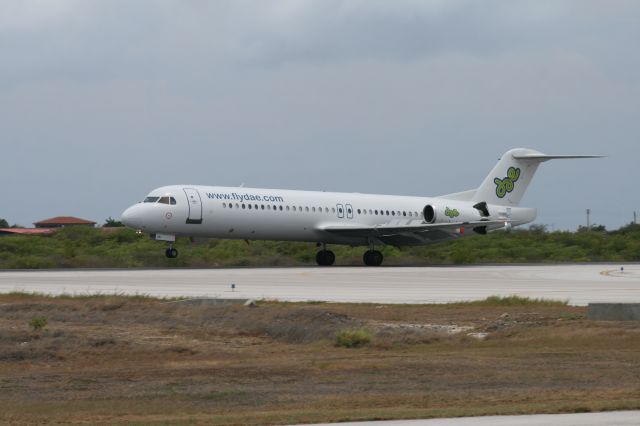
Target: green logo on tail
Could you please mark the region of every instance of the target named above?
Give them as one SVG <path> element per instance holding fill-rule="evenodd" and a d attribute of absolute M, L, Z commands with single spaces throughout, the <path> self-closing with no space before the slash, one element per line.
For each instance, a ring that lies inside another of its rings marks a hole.
<path fill-rule="evenodd" d="M 504 198 L 506 194 L 513 191 L 515 182 L 519 179 L 520 175 L 520 169 L 513 167 L 509 167 L 506 178 L 500 179 L 495 177 L 494 182 L 496 185 L 496 194 L 498 198 Z"/>
<path fill-rule="evenodd" d="M 446 216 L 450 218 L 454 218 L 458 216 L 459 216 L 459 211 L 456 209 L 450 209 L 447 207 L 446 206 L 445 212 L 445 216 Z"/>

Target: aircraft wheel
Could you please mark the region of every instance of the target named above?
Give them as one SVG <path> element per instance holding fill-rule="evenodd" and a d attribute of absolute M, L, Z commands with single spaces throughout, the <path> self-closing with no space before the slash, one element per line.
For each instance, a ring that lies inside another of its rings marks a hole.
<path fill-rule="evenodd" d="M 165 253 L 167 258 L 176 258 L 178 257 L 178 253 L 177 249 L 173 248 L 168 248 Z"/>
<path fill-rule="evenodd" d="M 332 251 L 328 250 L 326 250 L 326 258 L 327 262 L 326 266 L 332 266 L 335 262 L 335 255 Z"/>
<path fill-rule="evenodd" d="M 369 250 L 364 253 L 363 260 L 366 266 L 379 266 L 382 264 L 383 260 L 383 256 L 381 252 L 377 250 Z"/>
<path fill-rule="evenodd" d="M 321 250 L 317 252 L 316 257 L 316 261 L 319 266 L 330 266 L 334 264 L 335 260 L 335 255 L 332 251 L 328 250 Z"/>

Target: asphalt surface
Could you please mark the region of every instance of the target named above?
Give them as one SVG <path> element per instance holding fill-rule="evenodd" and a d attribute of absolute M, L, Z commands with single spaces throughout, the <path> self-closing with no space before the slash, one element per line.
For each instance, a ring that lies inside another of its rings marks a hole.
<path fill-rule="evenodd" d="M 542 415 L 500 416 L 473 417 L 446 419 L 413 420 L 393 421 L 355 422 L 339 423 L 339 426 L 547 426 L 551 425 L 557 426 L 640 426 L 640 411 L 619 411 L 617 412 L 589 413 Z M 328 426 L 331 424 L 317 424 L 316 426 Z"/>
<path fill-rule="evenodd" d="M 311 301 L 393 303 L 439 303 L 478 300 L 494 295 L 506 296 L 515 295 L 526 297 L 567 300 L 574 305 L 585 305 L 591 302 L 640 302 L 640 265 L 627 265 L 620 272 L 620 266 L 604 265 L 553 265 L 529 266 L 428 267 L 337 267 L 237 269 L 90 270 L 20 271 L 0 272 L 0 292 L 20 291 L 53 294 L 139 294 L 164 297 L 200 297 L 274 299 L 285 301 Z"/>

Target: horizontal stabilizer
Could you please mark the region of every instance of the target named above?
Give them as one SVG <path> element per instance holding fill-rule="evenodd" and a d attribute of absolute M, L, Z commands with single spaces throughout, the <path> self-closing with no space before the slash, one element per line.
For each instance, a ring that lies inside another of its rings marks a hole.
<path fill-rule="evenodd" d="M 555 159 L 572 159 L 595 158 L 603 158 L 606 156 L 598 155 L 556 155 L 534 154 L 530 154 L 518 155 L 514 154 L 512 157 L 517 160 L 529 160 L 533 161 L 542 162 Z"/>

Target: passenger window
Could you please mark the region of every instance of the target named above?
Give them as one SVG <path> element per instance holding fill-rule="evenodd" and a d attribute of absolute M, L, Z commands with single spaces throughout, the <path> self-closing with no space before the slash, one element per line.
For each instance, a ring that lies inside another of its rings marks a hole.
<path fill-rule="evenodd" d="M 375 215 L 378 215 L 378 210 L 375 210 Z"/>
<path fill-rule="evenodd" d="M 244 208 L 245 210 L 246 206 L 243 202 L 242 207 L 243 210 Z"/>
<path fill-rule="evenodd" d="M 233 204 L 231 203 L 229 203 L 228 207 L 231 208 L 233 207 Z"/>
<path fill-rule="evenodd" d="M 222 207 L 225 208 L 226 208 L 226 203 L 222 203 Z"/>
<path fill-rule="evenodd" d="M 406 211 L 403 211 L 403 216 L 406 216 Z"/>
<path fill-rule="evenodd" d="M 248 204 L 248 209 L 252 209 L 252 205 L 250 204 Z"/>
<path fill-rule="evenodd" d="M 265 208 L 264 204 L 262 204 L 261 207 L 262 210 L 266 209 Z"/>
<path fill-rule="evenodd" d="M 279 210 L 282 211 L 283 210 L 283 206 L 279 206 Z"/>
<path fill-rule="evenodd" d="M 290 207 L 288 206 L 286 206 L 286 211 L 289 211 L 290 209 Z"/>
<path fill-rule="evenodd" d="M 305 207 L 305 211 L 308 212 L 309 212 L 309 207 L 307 207 L 309 206 Z"/>
<path fill-rule="evenodd" d="M 361 214 L 361 209 L 358 209 L 357 212 L 359 214 Z"/>
<path fill-rule="evenodd" d="M 158 201 L 159 199 L 159 197 L 146 197 L 143 202 L 144 203 L 154 203 Z"/>
<path fill-rule="evenodd" d="M 392 211 L 392 215 L 395 216 L 395 211 Z"/>
<path fill-rule="evenodd" d="M 331 209 L 332 213 L 335 213 L 335 208 L 333 208 Z"/>

